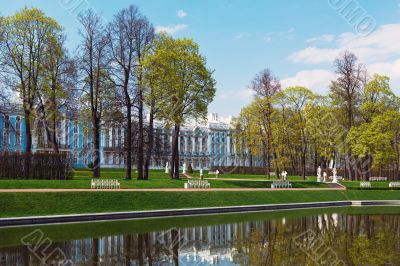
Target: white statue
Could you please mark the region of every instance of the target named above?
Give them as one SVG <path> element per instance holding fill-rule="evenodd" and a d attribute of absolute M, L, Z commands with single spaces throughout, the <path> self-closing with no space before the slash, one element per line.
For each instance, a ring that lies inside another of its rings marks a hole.
<path fill-rule="evenodd" d="M 186 163 L 183 163 L 183 174 L 186 174 L 187 170 L 186 165 Z"/>
<path fill-rule="evenodd" d="M 282 176 L 282 180 L 285 181 L 286 181 L 287 176 L 287 172 L 286 171 L 282 171 L 281 176 Z"/>
<path fill-rule="evenodd" d="M 165 173 L 168 174 L 170 173 L 169 162 L 167 162 L 166 165 L 165 169 Z"/>
<path fill-rule="evenodd" d="M 332 169 L 333 177 L 332 183 L 338 183 L 337 175 L 337 171 L 336 168 L 334 168 Z"/>
<path fill-rule="evenodd" d="M 327 174 L 324 170 L 323 175 L 323 182 L 327 182 Z"/>
<path fill-rule="evenodd" d="M 203 169 L 201 167 L 200 172 L 200 178 L 203 179 Z"/>
<path fill-rule="evenodd" d="M 321 170 L 322 172 L 320 165 L 317 170 L 317 182 L 321 182 L 322 181 L 321 178 Z"/>
<path fill-rule="evenodd" d="M 215 174 L 216 172 L 216 178 L 218 178 L 219 174 L 219 170 L 216 170 Z"/>

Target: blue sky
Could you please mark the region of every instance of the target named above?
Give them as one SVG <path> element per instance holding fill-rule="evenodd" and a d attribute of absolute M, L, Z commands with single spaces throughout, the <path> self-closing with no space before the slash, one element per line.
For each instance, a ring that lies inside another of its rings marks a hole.
<path fill-rule="evenodd" d="M 209 108 L 209 112 L 218 112 L 221 116 L 237 115 L 242 107 L 251 101 L 252 94 L 248 87 L 255 74 L 265 68 L 270 68 L 275 75 L 282 80 L 283 86 L 304 85 L 318 93 L 325 94 L 328 90 L 329 80 L 334 78 L 333 61 L 343 50 L 348 49 L 356 54 L 372 73 L 379 72 L 391 77 L 393 90 L 400 95 L 400 0 L 274 0 L 201 0 L 137 0 L 133 1 L 55 0 L 9 1 L 0 0 L 1 6 L 0 15 L 10 15 L 24 6 L 37 7 L 56 19 L 64 27 L 68 37 L 68 47 L 73 52 L 79 41 L 78 31 L 79 25 L 75 18 L 78 12 L 88 7 L 93 8 L 107 20 L 111 20 L 112 16 L 119 10 L 131 4 L 138 6 L 158 30 L 168 31 L 175 37 L 190 37 L 200 44 L 202 54 L 207 57 L 209 67 L 215 70 L 215 78 L 217 82 L 217 96 Z M 348 8 L 358 8 L 363 14 L 352 22 L 342 14 L 346 4 L 351 4 Z M 356 29 L 364 26 L 359 22 L 363 19 L 374 26 L 364 32 Z"/>

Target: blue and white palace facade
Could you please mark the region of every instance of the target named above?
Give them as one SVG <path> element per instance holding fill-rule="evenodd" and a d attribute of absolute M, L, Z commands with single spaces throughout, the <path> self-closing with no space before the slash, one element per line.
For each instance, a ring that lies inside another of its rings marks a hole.
<path fill-rule="evenodd" d="M 209 169 L 213 166 L 249 166 L 249 156 L 237 154 L 230 125 L 229 119 L 219 119 L 217 114 L 212 114 L 206 123 L 201 124 L 195 123 L 181 127 L 179 140 L 180 163 L 191 164 L 194 169 Z M 56 135 L 60 152 L 67 153 L 72 156 L 75 167 L 85 167 L 92 162 L 90 124 L 68 116 L 63 116 L 57 123 Z M 125 166 L 124 140 L 125 132 L 124 126 L 113 125 L 108 127 L 105 123 L 101 129 L 100 159 L 102 167 L 119 168 Z M 16 112 L 0 112 L 0 152 L 25 152 L 26 129 L 23 115 Z M 164 127 L 163 123 L 155 122 L 154 128 L 155 143 L 150 166 L 155 169 L 164 168 L 171 155 L 171 146 L 173 130 Z M 32 152 L 51 152 L 52 148 L 46 136 L 44 128 L 40 121 L 33 121 L 32 130 Z M 258 163 L 253 160 L 253 166 L 258 166 Z M 136 161 L 134 153 L 133 165 Z"/>

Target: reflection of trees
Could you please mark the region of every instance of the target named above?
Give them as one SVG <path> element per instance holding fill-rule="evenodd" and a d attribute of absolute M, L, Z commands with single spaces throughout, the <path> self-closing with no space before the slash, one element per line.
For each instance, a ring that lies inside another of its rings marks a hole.
<path fill-rule="evenodd" d="M 291 220 L 285 223 L 277 221 L 265 221 L 265 226 L 252 230 L 246 235 L 239 234 L 233 245 L 234 262 L 243 265 L 330 265 L 337 259 L 348 265 L 400 265 L 400 259 L 397 255 L 400 251 L 400 216 L 352 216 L 320 215 Z M 317 236 L 313 239 L 304 238 L 304 246 L 309 248 L 302 250 L 296 243 L 295 238 L 310 229 Z"/>
<path fill-rule="evenodd" d="M 179 255 L 193 255 L 193 251 L 211 250 L 211 255 L 219 254 L 222 249 L 232 253 L 233 262 L 242 265 L 318 265 L 331 265 L 336 256 L 347 265 L 400 265 L 400 258 L 396 255 L 400 253 L 400 216 L 393 215 L 371 216 L 364 215 L 356 216 L 346 215 L 326 214 L 295 219 L 260 221 L 222 225 L 218 225 L 172 230 L 164 232 L 110 236 L 83 240 L 74 240 L 51 244 L 46 250 L 51 251 L 57 248 L 63 251 L 68 259 L 72 259 L 76 264 L 93 265 L 178 265 Z M 38 265 L 39 261 L 26 245 L 21 247 L 0 249 L 0 265 Z M 186 240 L 183 236 L 191 238 Z"/>

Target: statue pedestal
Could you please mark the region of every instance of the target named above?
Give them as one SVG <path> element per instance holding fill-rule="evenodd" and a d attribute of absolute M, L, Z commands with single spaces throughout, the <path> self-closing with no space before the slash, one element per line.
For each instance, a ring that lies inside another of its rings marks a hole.
<path fill-rule="evenodd" d="M 321 176 L 317 176 L 317 182 L 322 182 Z"/>
<path fill-rule="evenodd" d="M 336 176 L 334 176 L 332 182 L 333 183 L 338 183 L 338 180 Z"/>

